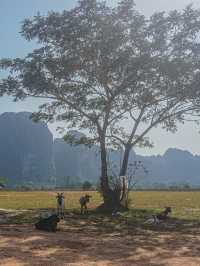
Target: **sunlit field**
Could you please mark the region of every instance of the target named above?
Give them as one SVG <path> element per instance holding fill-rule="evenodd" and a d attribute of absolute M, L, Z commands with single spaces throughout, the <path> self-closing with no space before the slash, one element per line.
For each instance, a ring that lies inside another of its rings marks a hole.
<path fill-rule="evenodd" d="M 55 212 L 56 204 L 56 192 L 51 191 L 19 192 L 12 192 L 0 191 L 0 254 L 3 258 L 2 265 L 25 265 L 24 262 L 28 265 L 36 265 L 35 261 L 39 261 L 38 265 L 67 265 L 66 263 L 71 262 L 75 265 L 95 265 L 99 266 L 110 265 L 120 266 L 127 265 L 200 265 L 199 251 L 200 241 L 200 192 L 177 192 L 155 191 L 131 192 L 130 195 L 131 202 L 129 211 L 121 213 L 116 217 L 109 214 L 98 213 L 94 210 L 102 201 L 99 193 L 95 192 L 69 192 L 65 191 L 65 217 L 58 225 L 58 231 L 55 233 L 41 232 L 35 230 L 34 224 L 39 218 L 46 217 Z M 172 206 L 172 213 L 167 220 L 158 224 L 148 224 L 147 221 L 152 215 L 164 209 L 165 206 Z M 79 198 L 86 193 L 92 195 L 91 201 L 88 206 L 90 210 L 85 214 L 81 216 L 79 208 Z"/>
<path fill-rule="evenodd" d="M 141 192 L 130 192 L 130 210 L 139 209 L 150 210 L 157 211 L 162 209 L 166 206 L 171 206 L 173 210 L 172 216 L 179 218 L 196 219 L 200 219 L 200 192 L 171 192 L 161 191 L 157 192 L 151 191 L 145 191 Z M 42 191 L 32 192 L 14 192 L 0 191 L 0 208 L 3 209 L 52 209 L 56 207 L 56 192 L 46 192 Z M 79 200 L 80 196 L 85 194 L 87 192 L 70 192 L 65 192 L 65 206 L 66 210 L 79 210 Z M 89 209 L 92 210 L 96 208 L 100 204 L 102 200 L 100 194 L 97 192 L 88 192 L 92 196 L 91 201 L 89 205 Z"/>

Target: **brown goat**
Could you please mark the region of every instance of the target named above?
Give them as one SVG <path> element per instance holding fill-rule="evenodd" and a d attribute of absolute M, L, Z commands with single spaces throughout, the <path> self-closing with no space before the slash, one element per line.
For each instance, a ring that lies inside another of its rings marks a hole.
<path fill-rule="evenodd" d="M 81 209 L 81 214 L 85 213 L 87 210 L 87 203 L 89 203 L 90 199 L 92 196 L 91 196 L 87 194 L 86 195 L 81 197 L 79 200 L 80 205 Z"/>

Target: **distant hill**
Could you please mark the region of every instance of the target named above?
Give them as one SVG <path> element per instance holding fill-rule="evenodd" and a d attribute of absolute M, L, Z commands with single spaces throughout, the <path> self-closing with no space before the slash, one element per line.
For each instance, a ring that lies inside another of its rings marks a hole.
<path fill-rule="evenodd" d="M 55 139 L 53 147 L 54 158 L 56 173 L 57 181 L 62 178 L 68 176 L 75 176 L 80 177 L 81 181 L 87 180 L 96 183 L 100 175 L 100 162 L 99 151 L 98 147 L 94 146 L 91 149 L 83 145 L 76 146 L 72 146 L 68 144 L 62 139 Z"/>
<path fill-rule="evenodd" d="M 9 179 L 9 185 L 15 186 L 26 183 L 31 183 L 36 186 L 50 186 L 56 185 L 61 186 L 65 185 L 65 178 L 68 176 L 78 177 L 81 181 L 88 180 L 95 183 L 98 181 L 100 174 L 100 156 L 98 146 L 94 146 L 90 149 L 82 145 L 76 146 L 75 147 L 65 143 L 63 139 L 55 139 L 53 142 L 53 137 L 45 123 L 34 123 L 29 118 L 31 113 L 25 112 L 19 113 L 5 113 L 0 116 L 0 175 Z M 162 185 L 170 185 L 189 184 L 192 186 L 200 186 L 200 156 L 193 156 L 190 152 L 171 148 L 167 150 L 163 156 L 140 156 L 132 152 L 130 162 L 137 160 L 141 160 L 148 171 L 148 175 L 140 180 L 139 185 L 145 187 L 152 187 Z M 120 152 L 109 150 L 109 161 L 112 166 L 120 164 Z M 74 131 L 73 133 L 78 137 L 81 133 Z M 139 176 L 145 176 L 141 172 Z"/>
<path fill-rule="evenodd" d="M 145 185 L 152 185 L 158 184 L 171 185 L 188 184 L 192 186 L 200 186 L 200 156 L 195 156 L 189 152 L 183 150 L 169 148 L 163 156 L 138 156 L 138 158 L 142 160 L 149 171 L 148 178 L 145 179 Z"/>
<path fill-rule="evenodd" d="M 22 184 L 31 182 L 37 185 L 44 185 L 50 182 L 51 177 L 54 176 L 55 172 L 53 158 L 53 137 L 46 124 L 44 123 L 35 123 L 29 119 L 31 113 L 25 112 L 19 113 L 5 113 L 0 116 L 0 176 L 9 178 L 10 185 Z"/>

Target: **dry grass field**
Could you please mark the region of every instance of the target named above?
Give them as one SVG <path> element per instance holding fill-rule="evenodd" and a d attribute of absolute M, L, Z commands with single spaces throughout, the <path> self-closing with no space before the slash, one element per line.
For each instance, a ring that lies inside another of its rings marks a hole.
<path fill-rule="evenodd" d="M 172 217 L 191 219 L 200 219 L 200 192 L 181 192 L 155 191 L 145 191 L 141 192 L 130 192 L 130 201 L 131 199 L 130 208 L 131 210 L 138 209 L 155 211 L 162 210 L 166 206 L 171 206 L 173 209 Z M 0 209 L 25 210 L 54 209 L 56 206 L 56 199 L 55 201 L 56 192 L 52 192 L 40 191 L 32 192 L 0 191 Z M 67 211 L 75 210 L 79 211 L 79 200 L 80 196 L 86 194 L 84 193 L 89 193 L 92 197 L 89 207 L 90 210 L 94 210 L 101 202 L 101 198 L 99 193 L 95 192 L 74 192 L 68 191 L 64 193 L 65 199 L 65 207 Z"/>

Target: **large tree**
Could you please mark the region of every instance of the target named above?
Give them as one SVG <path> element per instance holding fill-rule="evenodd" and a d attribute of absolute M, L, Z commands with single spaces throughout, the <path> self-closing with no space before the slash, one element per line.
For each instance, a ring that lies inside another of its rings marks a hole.
<path fill-rule="evenodd" d="M 135 145 L 146 146 L 151 146 L 151 143 L 147 137 L 150 130 L 159 125 L 167 130 L 176 131 L 178 122 L 183 122 L 188 119 L 198 120 L 200 101 L 200 42 L 199 38 L 200 28 L 200 11 L 188 6 L 181 12 L 173 11 L 168 14 L 163 12 L 154 14 L 150 18 L 146 18 L 136 11 L 133 0 L 123 0 L 115 7 L 107 6 L 105 2 L 99 2 L 95 0 L 80 0 L 76 8 L 59 13 L 51 12 L 46 16 L 37 15 L 32 19 L 26 19 L 22 26 L 21 34 L 28 41 L 37 41 L 40 48 L 34 50 L 24 58 L 8 59 L 1 59 L 0 64 L 1 68 L 9 70 L 10 74 L 0 82 L 0 94 L 14 95 L 14 100 L 23 100 L 28 97 L 44 98 L 45 102 L 33 116 L 37 119 L 49 122 L 60 121 L 65 122 L 68 128 L 74 128 L 88 131 L 88 137 L 79 140 L 89 144 L 98 143 L 100 147 L 101 157 L 101 175 L 100 179 L 105 208 L 112 208 L 120 205 L 121 189 L 111 189 L 109 183 L 107 161 L 107 145 L 119 145 L 124 147 L 123 162 L 119 175 L 126 176 L 130 151 Z M 68 141 L 73 139 L 68 136 Z"/>

